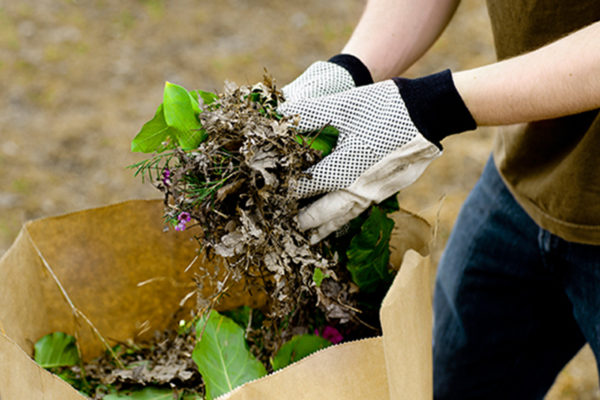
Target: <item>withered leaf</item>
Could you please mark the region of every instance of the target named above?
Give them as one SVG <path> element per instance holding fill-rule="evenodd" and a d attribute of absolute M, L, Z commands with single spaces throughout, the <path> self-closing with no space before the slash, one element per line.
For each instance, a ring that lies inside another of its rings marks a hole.
<path fill-rule="evenodd" d="M 245 179 L 241 178 L 237 179 L 230 183 L 220 188 L 217 192 L 216 197 L 217 202 L 221 202 L 230 194 L 236 193 L 241 187 L 245 182 Z"/>

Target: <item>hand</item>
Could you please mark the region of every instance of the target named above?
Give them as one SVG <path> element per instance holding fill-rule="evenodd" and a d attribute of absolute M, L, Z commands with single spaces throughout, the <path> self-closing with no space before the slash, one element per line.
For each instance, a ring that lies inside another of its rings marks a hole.
<path fill-rule="evenodd" d="M 441 155 L 440 140 L 449 134 L 475 128 L 475 123 L 455 89 L 449 70 L 420 80 L 393 79 L 318 98 L 310 98 L 282 104 L 279 111 L 286 115 L 300 115 L 298 130 L 302 132 L 316 130 L 329 123 L 339 130 L 338 142 L 333 152 L 307 171 L 312 177 L 300 179 L 295 190 L 298 197 L 303 198 L 330 192 L 301 211 L 298 219 L 301 229 L 315 229 L 311 241 L 315 243 L 338 229 L 365 210 L 372 204 L 379 203 L 415 181 L 431 161 Z"/>
<path fill-rule="evenodd" d="M 360 86 L 373 83 L 369 70 L 358 58 L 348 54 L 339 54 L 326 61 L 318 61 L 314 63 L 302 74 L 292 82 L 282 88 L 283 95 L 286 101 L 297 101 L 302 99 L 313 98 L 329 95 L 345 91 Z"/>

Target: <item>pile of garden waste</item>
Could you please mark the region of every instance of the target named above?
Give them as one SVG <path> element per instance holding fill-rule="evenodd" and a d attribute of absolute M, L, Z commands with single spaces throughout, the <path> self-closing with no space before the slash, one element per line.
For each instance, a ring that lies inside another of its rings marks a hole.
<path fill-rule="evenodd" d="M 311 246 L 308 232 L 301 231 L 297 224 L 298 211 L 313 199 L 299 201 L 293 193 L 300 178 L 310 179 L 309 167 L 331 152 L 337 139 L 337 130 L 330 125 L 313 132 L 297 132 L 298 116 L 284 117 L 276 111 L 284 97 L 268 73 L 260 83 L 242 86 L 227 82 L 221 94 L 192 90 L 166 82 L 163 101 L 152 118 L 133 139 L 131 150 L 150 154 L 149 158 L 130 166 L 143 181 L 152 184 L 163 194 L 165 229 L 193 232 L 198 245 L 198 259 L 193 263 L 195 284 L 193 313 L 177 325 L 156 334 L 149 343 L 119 343 L 91 362 L 83 363 L 75 337 L 59 332 L 44 336 L 35 346 L 35 361 L 61 377 L 85 395 L 94 399 L 212 399 L 245 382 L 259 378 L 332 344 L 381 334 L 377 311 L 395 273 L 389 262 L 389 241 L 394 224 L 388 215 L 399 209 L 395 196 L 368 210 L 339 231 L 317 244 Z M 268 301 L 260 308 L 243 307 L 225 312 L 214 311 L 220 300 L 235 285 L 241 282 L 250 293 L 262 294 Z M 218 289 L 208 298 L 200 295 L 207 278 Z M 202 268 L 218 258 L 222 268 Z"/>

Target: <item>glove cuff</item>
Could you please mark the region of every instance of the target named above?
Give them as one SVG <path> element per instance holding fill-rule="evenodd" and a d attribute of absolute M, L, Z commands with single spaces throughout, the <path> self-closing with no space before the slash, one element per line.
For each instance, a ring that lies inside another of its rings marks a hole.
<path fill-rule="evenodd" d="M 446 70 L 438 73 L 417 79 L 393 78 L 398 88 L 413 122 L 422 135 L 441 149 L 440 141 L 449 135 L 475 129 L 477 125 L 466 105 L 455 87 L 450 70 Z"/>
<path fill-rule="evenodd" d="M 363 63 L 361 60 L 354 56 L 349 54 L 339 54 L 332 57 L 327 61 L 342 67 L 348 71 L 352 77 L 356 86 L 361 86 L 371 84 L 373 83 L 373 80 L 369 70 Z"/>

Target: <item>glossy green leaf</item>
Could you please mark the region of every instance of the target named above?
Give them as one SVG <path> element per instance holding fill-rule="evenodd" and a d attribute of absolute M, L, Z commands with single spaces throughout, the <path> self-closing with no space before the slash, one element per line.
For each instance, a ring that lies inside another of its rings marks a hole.
<path fill-rule="evenodd" d="M 197 324 L 197 330 L 199 337 L 192 355 L 193 360 L 197 365 L 205 383 L 207 399 L 212 399 L 230 391 L 244 383 L 266 375 L 266 369 L 248 350 L 244 337 L 244 330 L 232 320 L 212 310 L 208 317 L 204 316 Z"/>
<path fill-rule="evenodd" d="M 361 226 L 360 232 L 353 237 L 346 252 L 347 259 L 346 266 L 350 273 L 354 283 L 358 285 L 361 290 L 368 293 L 375 291 L 380 284 L 386 282 L 390 282 L 393 276 L 388 267 L 390 254 L 389 243 L 394 224 L 393 220 L 387 217 L 386 213 L 380 206 L 373 206 L 368 217 Z"/>
<path fill-rule="evenodd" d="M 54 332 L 43 337 L 34 344 L 34 359 L 38 364 L 44 368 L 52 368 L 56 367 L 77 365 L 79 362 L 79 356 L 77 351 L 75 338 L 62 332 Z"/>
<path fill-rule="evenodd" d="M 174 129 L 167 126 L 165 119 L 164 120 L 163 103 L 158 108 L 153 118 L 145 124 L 132 141 L 131 147 L 131 151 L 136 152 L 151 153 L 156 151 L 160 151 L 163 146 L 163 142 L 170 136 L 175 140 L 177 133 Z"/>
<path fill-rule="evenodd" d="M 166 82 L 163 96 L 164 118 L 167 126 L 175 130 L 175 137 L 179 145 L 184 149 L 192 149 L 196 147 L 203 141 L 206 136 L 198 119 L 197 116 L 200 111 L 198 101 L 184 88 L 178 85 Z"/>
<path fill-rule="evenodd" d="M 320 336 L 309 334 L 295 336 L 287 342 L 283 344 L 271 361 L 271 364 L 274 370 L 278 370 L 315 352 L 331 345 L 330 341 Z"/>
<path fill-rule="evenodd" d="M 110 394 L 102 398 L 105 400 L 174 400 L 173 390 L 162 388 L 146 387 L 138 390 L 126 390 L 120 391 L 116 393 Z"/>

